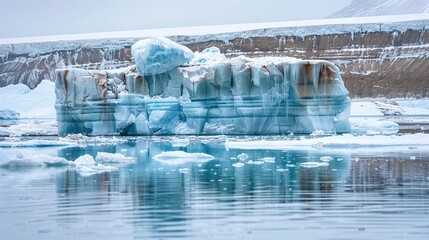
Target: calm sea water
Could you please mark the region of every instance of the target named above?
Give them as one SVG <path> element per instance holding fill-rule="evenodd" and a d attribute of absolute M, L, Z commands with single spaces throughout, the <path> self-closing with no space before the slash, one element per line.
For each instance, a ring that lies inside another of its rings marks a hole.
<path fill-rule="evenodd" d="M 429 239 L 429 158 L 427 154 L 402 154 L 394 151 L 368 155 L 363 152 L 351 154 L 344 151 L 340 153 L 311 150 L 307 151 L 226 150 L 222 140 L 209 139 L 193 141 L 189 145 L 179 142 L 172 145 L 169 138 L 131 140 L 120 144 L 79 147 L 21 149 L 38 153 L 47 153 L 73 160 L 85 153 L 95 157 L 98 152 L 122 153 L 126 156 L 137 156 L 136 164 L 118 165 L 118 171 L 104 172 L 88 176 L 79 174 L 74 167 L 50 168 L 24 168 L 0 169 L 0 223 L 1 239 L 211 239 Z M 160 152 L 175 150 L 190 152 L 200 152 L 213 155 L 215 159 L 204 163 L 190 162 L 175 165 L 157 162 L 151 158 Z M 232 165 L 241 161 L 236 157 L 243 153 L 250 157 L 245 161 L 265 158 L 268 162 L 249 164 L 237 168 Z M 304 164 L 309 162 L 322 163 L 322 159 L 329 164 Z"/>

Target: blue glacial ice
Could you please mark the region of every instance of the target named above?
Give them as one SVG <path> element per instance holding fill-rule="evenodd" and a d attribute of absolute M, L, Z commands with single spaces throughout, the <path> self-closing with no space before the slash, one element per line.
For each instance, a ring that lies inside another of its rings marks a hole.
<path fill-rule="evenodd" d="M 303 60 L 292 58 L 247 58 L 242 56 L 230 59 L 218 58 L 219 52 L 215 49 L 207 49 L 205 61 L 196 53 L 196 59 L 187 64 L 183 62 L 191 56 L 180 47 L 167 46 L 175 49 L 166 51 L 162 48 L 157 52 L 155 47 L 145 53 L 140 53 L 139 58 L 149 53 L 146 59 L 136 59 L 137 73 L 134 67 L 106 71 L 73 69 L 60 69 L 56 71 L 56 106 L 59 135 L 78 133 L 89 135 L 160 135 L 183 134 L 269 134 L 310 133 L 317 130 L 328 132 L 350 132 L 350 125 L 348 119 L 350 108 L 350 98 L 339 73 L 339 69 L 332 63 L 320 60 Z M 136 49 L 144 49 L 146 45 L 139 42 L 133 48 L 135 53 Z M 156 38 L 146 42 L 158 42 Z M 157 59 L 151 55 L 163 57 Z M 182 59 L 176 62 L 177 57 Z"/>
<path fill-rule="evenodd" d="M 193 58 L 193 53 L 191 50 L 184 46 L 174 42 L 166 38 L 159 37 L 161 38 L 152 38 L 141 40 L 136 43 L 132 45 L 131 52 L 132 50 L 132 55 L 135 59 L 137 69 L 140 75 L 145 76 L 159 74 L 164 73 L 170 71 L 176 67 L 188 62 Z"/>

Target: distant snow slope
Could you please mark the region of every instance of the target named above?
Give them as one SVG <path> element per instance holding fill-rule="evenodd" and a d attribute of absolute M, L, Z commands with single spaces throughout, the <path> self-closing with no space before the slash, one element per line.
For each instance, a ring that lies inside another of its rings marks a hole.
<path fill-rule="evenodd" d="M 352 0 L 351 4 L 347 6 L 341 10 L 331 15 L 330 18 L 356 17 L 369 16 L 397 15 L 402 14 L 429 13 L 429 0 Z"/>

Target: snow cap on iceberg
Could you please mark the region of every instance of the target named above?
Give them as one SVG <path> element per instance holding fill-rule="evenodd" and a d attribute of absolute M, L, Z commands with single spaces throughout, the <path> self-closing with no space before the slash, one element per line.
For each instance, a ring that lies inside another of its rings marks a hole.
<path fill-rule="evenodd" d="M 188 48 L 163 37 L 159 37 L 157 38 L 151 38 L 139 41 L 132 45 L 131 49 L 132 55 L 135 59 L 137 69 L 140 75 L 154 75 L 164 73 L 170 71 L 175 68 L 181 65 L 190 61 L 193 57 L 193 52 Z"/>

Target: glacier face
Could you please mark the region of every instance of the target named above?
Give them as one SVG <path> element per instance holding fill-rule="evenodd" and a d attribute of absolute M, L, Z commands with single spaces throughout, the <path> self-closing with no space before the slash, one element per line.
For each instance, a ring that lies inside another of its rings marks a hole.
<path fill-rule="evenodd" d="M 59 135 L 82 133 L 89 135 L 155 135 L 178 134 L 261 134 L 310 133 L 316 130 L 331 132 L 349 132 L 351 127 L 348 121 L 350 101 L 337 67 L 330 62 L 319 60 L 306 61 L 293 58 L 254 58 L 238 57 L 233 59 L 208 61 L 204 63 L 175 67 L 169 71 L 158 74 L 139 75 L 133 67 L 108 71 L 73 69 L 56 70 L 56 105 Z"/>

